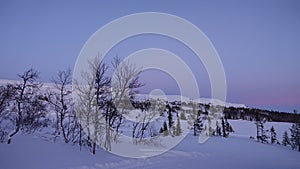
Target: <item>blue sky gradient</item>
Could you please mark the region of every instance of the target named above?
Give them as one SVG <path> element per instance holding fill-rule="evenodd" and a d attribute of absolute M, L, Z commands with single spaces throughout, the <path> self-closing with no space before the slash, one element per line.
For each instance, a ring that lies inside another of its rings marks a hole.
<path fill-rule="evenodd" d="M 41 81 L 49 81 L 60 69 L 73 68 L 80 50 L 88 38 L 98 29 L 113 20 L 126 15 L 139 12 L 161 12 L 173 14 L 186 19 L 191 22 L 204 32 L 212 42 L 218 52 L 223 63 L 227 79 L 227 101 L 232 102 L 243 103 L 249 106 L 291 111 L 295 108 L 300 111 L 300 55 L 300 1 L 295 0 L 245 1 L 196 1 L 173 1 L 169 0 L 139 1 L 134 2 L 129 0 L 117 1 L 25 1 L 3 0 L 0 3 L 0 79 L 16 79 L 16 74 L 20 73 L 27 69 L 32 67 L 41 72 Z M 200 88 L 201 97 L 210 97 L 210 85 L 207 73 L 204 68 L 191 51 L 177 41 L 164 37 L 152 35 L 140 37 L 133 37 L 119 44 L 110 51 L 108 56 L 112 57 L 116 55 L 124 57 L 137 50 L 145 48 L 154 47 L 169 50 L 184 59 L 196 75 Z M 159 86 L 166 94 L 178 94 L 178 89 L 174 81 L 164 73 L 151 70 L 142 74 L 141 79 L 148 85 L 142 89 L 146 93 Z"/>

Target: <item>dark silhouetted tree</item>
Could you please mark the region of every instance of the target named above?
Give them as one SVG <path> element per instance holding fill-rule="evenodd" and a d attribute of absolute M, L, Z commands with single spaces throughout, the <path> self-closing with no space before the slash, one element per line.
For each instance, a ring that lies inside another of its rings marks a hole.
<path fill-rule="evenodd" d="M 234 129 L 233 128 L 228 121 L 226 117 L 225 120 L 225 124 L 226 128 L 225 128 L 228 133 L 228 134 L 234 132 Z"/>
<path fill-rule="evenodd" d="M 203 128 L 203 122 L 201 116 L 201 112 L 199 111 L 197 111 L 196 117 L 195 117 L 193 126 L 194 132 L 194 136 L 196 136 L 202 132 Z"/>
<path fill-rule="evenodd" d="M 272 126 L 270 130 L 271 138 L 270 136 L 271 140 L 271 144 L 274 144 L 277 140 L 277 134 L 274 127 Z"/>
<path fill-rule="evenodd" d="M 256 123 L 257 137 L 257 141 L 263 143 L 268 143 L 267 138 L 268 140 L 268 136 L 266 134 L 267 130 L 264 129 L 264 126 L 265 120 L 261 118 L 259 113 L 260 112 L 256 111 L 256 116 L 255 121 L 256 119 L 255 125 Z"/>
<path fill-rule="evenodd" d="M 167 110 L 168 118 L 168 125 L 170 129 L 173 125 L 174 124 L 172 112 L 172 106 L 169 102 L 166 106 Z"/>
<path fill-rule="evenodd" d="M 69 69 L 65 71 L 59 71 L 57 75 L 58 76 L 53 79 L 54 86 L 54 90 L 48 91 L 47 97 L 43 97 L 43 100 L 47 101 L 53 108 L 53 109 L 56 114 L 56 129 L 54 133 L 55 136 L 54 141 L 58 135 L 62 134 L 65 143 L 68 143 L 70 141 L 74 141 L 77 139 L 73 137 L 76 137 L 79 133 L 76 132 L 77 128 L 79 128 L 77 120 L 75 111 L 73 105 L 73 100 L 71 94 L 71 86 L 70 86 L 72 79 L 71 74 L 71 70 Z"/>
<path fill-rule="evenodd" d="M 219 123 L 220 122 L 216 121 L 216 130 L 215 134 L 218 136 L 222 136 L 222 135 L 221 126 L 220 128 Z"/>
<path fill-rule="evenodd" d="M 45 107 L 44 103 L 40 100 L 40 96 L 38 95 L 41 84 L 36 82 L 39 76 L 37 71 L 33 69 L 29 69 L 22 74 L 17 76 L 21 77 L 21 82 L 14 84 L 14 95 L 12 99 L 14 103 L 14 107 L 11 111 L 11 117 L 14 117 L 13 122 L 14 126 L 14 130 L 8 134 L 8 139 L 7 144 L 11 144 L 11 138 L 21 130 L 27 132 L 34 132 L 38 128 L 45 125 Z"/>
<path fill-rule="evenodd" d="M 222 131 L 223 137 L 227 137 L 229 135 L 227 127 L 225 122 L 223 118 L 222 120 Z"/>
<path fill-rule="evenodd" d="M 298 148 L 299 153 L 300 151 L 300 123 L 294 123 L 290 129 L 291 133 L 291 137 L 290 142 L 293 149 L 294 149 Z"/>
<path fill-rule="evenodd" d="M 283 135 L 282 145 L 286 146 L 289 145 L 290 145 L 290 141 L 287 131 L 285 131 Z"/>
<path fill-rule="evenodd" d="M 1 113 L 5 111 L 5 110 L 8 106 L 9 102 L 12 98 L 14 94 L 14 86 L 12 84 L 8 84 L 6 85 L 0 86 L 0 118 L 2 117 Z"/>

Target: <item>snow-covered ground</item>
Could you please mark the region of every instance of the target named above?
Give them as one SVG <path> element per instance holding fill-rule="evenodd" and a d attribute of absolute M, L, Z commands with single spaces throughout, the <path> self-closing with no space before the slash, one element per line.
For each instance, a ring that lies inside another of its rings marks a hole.
<path fill-rule="evenodd" d="M 275 144 L 275 145 L 258 143 L 253 139 L 248 138 L 251 136 L 255 138 L 256 134 L 256 127 L 254 122 L 239 120 L 228 120 L 235 131 L 228 138 L 216 137 L 212 137 L 205 142 L 200 144 L 198 137 L 192 135 L 192 132 L 188 133 L 186 122 L 181 122 L 181 126 L 187 135 L 180 143 L 169 151 L 155 157 L 134 159 L 132 158 L 121 157 L 100 149 L 96 151 L 96 155 L 92 155 L 88 149 L 84 148 L 80 151 L 78 145 L 65 144 L 59 141 L 55 142 L 46 141 L 36 135 L 25 135 L 19 134 L 13 137 L 11 145 L 4 144 L 0 144 L 0 169 L 98 169 L 105 168 L 119 169 L 126 168 L 131 169 L 135 168 L 140 169 L 154 169 L 167 168 L 174 169 L 179 168 L 194 169 L 203 168 L 230 169 L 241 168 L 245 169 L 262 168 L 268 168 L 273 169 L 282 168 L 295 169 L 300 167 L 300 153 L 290 148 Z M 292 124 L 288 123 L 268 122 L 265 125 L 265 129 L 270 129 L 273 125 L 277 133 L 277 139 L 281 142 L 284 131 L 288 131 Z M 187 102 L 191 101 L 191 99 L 177 95 L 153 95 L 149 98 L 172 101 L 179 100 Z M 216 100 L 201 98 L 192 101 L 201 103 L 224 104 L 228 107 L 230 106 L 237 107 L 247 107 L 241 104 L 226 103 Z M 112 150 L 123 149 L 130 151 L 134 151 L 134 145 L 122 144 L 113 145 Z M 54 84 L 44 84 L 44 89 L 52 88 Z M 191 110 L 191 107 L 182 106 L 182 110 Z M 0 83 L 15 83 L 16 81 L 0 81 Z M 136 113 L 130 118 L 140 117 Z M 146 98 L 146 95 L 140 95 L 141 98 Z"/>
<path fill-rule="evenodd" d="M 117 169 L 139 169 L 143 168 L 150 169 L 171 168 L 169 169 L 182 168 L 194 169 L 203 168 L 230 169 L 239 168 L 247 169 L 260 168 L 279 169 L 283 168 L 294 169 L 298 169 L 300 165 L 300 153 L 287 147 L 279 145 L 262 144 L 250 139 L 249 136 L 255 136 L 255 127 L 254 122 L 237 120 L 235 121 L 230 121 L 236 132 L 227 138 L 217 137 L 212 137 L 207 141 L 202 144 L 198 144 L 198 139 L 190 133 L 178 145 L 169 151 L 161 155 L 149 158 L 141 159 L 136 159 L 121 157 L 112 154 L 101 149 L 96 152 L 96 155 L 91 155 L 89 151 L 83 148 L 80 152 L 78 145 L 74 146 L 58 142 L 52 143 L 30 135 L 17 135 L 13 140 L 12 145 L 0 144 L 0 168 L 3 169 L 102 169 L 110 168 Z M 290 123 L 267 123 L 266 128 L 274 126 L 278 134 L 278 138 L 281 138 L 283 132 L 290 127 Z"/>
<path fill-rule="evenodd" d="M 256 126 L 254 120 L 253 122 L 249 121 L 241 120 L 231 120 L 229 121 L 235 131 L 233 134 L 230 135 L 244 138 L 248 138 L 251 136 L 255 138 L 256 136 Z M 282 141 L 282 137 L 285 131 L 287 131 L 290 135 L 290 131 L 289 128 L 290 128 L 292 124 L 291 123 L 277 122 L 266 122 L 264 126 L 265 131 L 266 130 L 270 130 L 273 125 L 277 134 L 277 138 L 280 142 Z M 268 132 L 267 135 L 269 134 Z"/>
<path fill-rule="evenodd" d="M 142 100 L 148 99 L 148 98 L 164 100 L 168 100 L 169 102 L 178 101 L 186 102 L 187 103 L 191 101 L 198 103 L 206 104 L 219 105 L 227 107 L 235 107 L 246 108 L 247 106 L 243 104 L 235 103 L 224 102 L 220 100 L 216 99 L 207 98 L 203 98 L 191 99 L 187 97 L 179 95 L 168 95 L 150 94 L 151 95 L 143 94 L 138 94 L 138 97 Z"/>

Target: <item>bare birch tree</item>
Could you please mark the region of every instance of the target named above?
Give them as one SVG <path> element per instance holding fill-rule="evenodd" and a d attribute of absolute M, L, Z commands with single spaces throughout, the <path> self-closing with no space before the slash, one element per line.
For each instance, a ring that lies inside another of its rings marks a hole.
<path fill-rule="evenodd" d="M 9 130 L 7 125 L 7 121 L 9 113 L 8 108 L 9 110 L 9 105 L 14 94 L 14 86 L 11 84 L 5 84 L 7 85 L 0 86 L 0 143 L 4 142 L 8 134 L 8 130 Z"/>
<path fill-rule="evenodd" d="M 123 113 L 125 113 L 125 107 L 128 102 L 136 93 L 135 89 L 141 86 L 138 79 L 139 70 L 128 62 L 124 63 L 123 64 L 119 58 L 114 58 L 112 65 L 114 71 L 114 75 L 112 78 L 107 75 L 108 66 L 97 57 L 93 61 L 89 61 L 89 70 L 82 73 L 82 79 L 84 79 L 84 83 L 80 85 L 77 81 L 75 87 L 75 92 L 77 92 L 77 99 L 78 105 L 76 105 L 76 110 L 81 122 L 81 123 L 86 130 L 93 155 L 94 155 L 97 144 L 101 144 L 107 150 L 111 150 L 111 145 L 112 141 L 117 142 L 118 133 L 123 120 Z"/>
<path fill-rule="evenodd" d="M 91 64 L 92 70 L 93 68 L 93 73 L 95 77 L 94 90 L 95 88 L 95 101 L 96 111 L 94 121 L 95 128 L 94 132 L 94 136 L 98 136 L 96 135 L 99 134 L 98 128 L 104 128 L 104 133 L 100 133 L 103 137 L 104 134 L 105 139 L 104 148 L 105 146 L 106 150 L 111 150 L 111 144 L 108 144 L 108 139 L 109 141 L 111 136 L 110 133 L 110 126 L 108 122 L 109 116 L 112 113 L 108 110 L 110 110 L 108 106 L 110 87 L 110 79 L 106 74 L 108 67 L 105 63 L 101 62 L 97 59 L 95 59 L 94 63 Z M 94 140 L 93 147 L 93 151 L 95 151 L 97 141 L 98 137 L 95 137 Z M 105 123 L 103 127 L 103 125 L 99 123 L 99 121 L 103 121 L 104 118 Z"/>
<path fill-rule="evenodd" d="M 100 61 L 99 57 L 96 57 L 93 61 L 89 61 L 89 69 L 87 72 L 83 72 L 82 77 L 85 81 L 84 85 L 80 84 L 76 84 L 76 90 L 78 98 L 78 104 L 76 108 L 79 117 L 82 124 L 86 130 L 88 137 L 88 143 L 91 148 L 91 152 L 95 155 L 97 144 L 102 144 L 103 137 L 105 137 L 105 140 L 109 140 L 110 136 L 110 128 L 108 123 L 108 116 L 110 112 L 108 106 L 110 90 L 110 78 L 106 74 L 108 66 Z M 110 145 L 105 142 L 106 149 L 110 150 Z"/>
<path fill-rule="evenodd" d="M 115 105 L 115 106 L 120 114 L 120 117 L 115 128 L 115 132 L 114 141 L 116 141 L 119 133 L 119 129 L 122 123 L 123 117 L 124 114 L 129 112 L 127 111 L 126 113 L 126 105 L 131 104 L 130 101 L 131 99 L 132 101 L 137 93 L 137 89 L 143 86 L 143 85 L 139 80 L 139 75 L 141 72 L 140 68 L 133 64 L 128 61 L 121 62 L 120 58 L 116 57 L 115 57 L 112 63 L 112 66 L 114 70 L 114 73 L 112 79 L 112 87 L 113 95 L 112 99 Z"/>
<path fill-rule="evenodd" d="M 13 117 L 14 130 L 8 134 L 8 139 L 7 144 L 11 144 L 11 138 L 21 130 L 28 132 L 34 132 L 36 129 L 44 124 L 43 120 L 45 115 L 45 107 L 44 103 L 40 101 L 38 93 L 41 86 L 41 84 L 36 82 L 38 78 L 38 72 L 33 69 L 29 69 L 22 74 L 18 75 L 22 81 L 14 85 L 14 96 L 12 99 L 15 105 L 11 113 L 11 117 Z"/>
<path fill-rule="evenodd" d="M 146 138 L 150 138 L 154 136 L 155 136 L 153 129 L 153 126 L 151 126 L 151 123 L 158 113 L 158 112 L 153 111 L 149 110 L 146 109 L 146 110 L 140 112 L 136 117 L 136 121 L 134 122 L 133 123 L 133 128 L 132 133 L 133 143 L 136 144 L 146 142 L 144 141 L 148 139 Z"/>
<path fill-rule="evenodd" d="M 61 134 L 62 134 L 65 143 L 72 141 L 72 142 L 76 142 L 77 140 L 79 124 L 76 117 L 76 113 L 75 113 L 73 100 L 71 96 L 71 70 L 69 69 L 64 71 L 59 71 L 56 78 L 54 79 L 53 80 L 54 86 L 54 90 L 50 91 L 48 91 L 47 96 L 43 98 L 43 99 L 49 103 L 54 110 L 56 114 L 56 119 L 55 127 L 56 129 L 54 133 L 55 136 L 54 139 Z"/>
<path fill-rule="evenodd" d="M 85 81 L 86 85 L 79 82 L 75 81 L 75 90 L 77 97 L 75 98 L 77 103 L 79 103 L 75 105 L 76 112 L 81 124 L 85 130 L 87 137 L 86 143 L 88 147 L 92 147 L 93 142 L 92 138 L 91 127 L 92 123 L 92 119 L 91 117 L 94 110 L 94 89 L 95 77 L 90 73 L 86 72 L 82 72 L 82 77 Z"/>

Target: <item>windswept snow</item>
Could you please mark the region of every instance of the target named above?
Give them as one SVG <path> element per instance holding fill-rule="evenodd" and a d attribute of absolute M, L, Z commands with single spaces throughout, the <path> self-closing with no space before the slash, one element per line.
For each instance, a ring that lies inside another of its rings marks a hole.
<path fill-rule="evenodd" d="M 170 168 L 170 169 L 185 168 L 193 169 L 204 168 L 220 169 L 218 168 L 239 169 L 241 168 L 246 169 L 260 168 L 279 169 L 283 168 L 298 169 L 300 165 L 300 153 L 287 147 L 279 145 L 263 144 L 250 139 L 249 136 L 255 134 L 255 126 L 252 122 L 239 120 L 235 121 L 231 120 L 230 122 L 235 130 L 235 134 L 228 138 L 216 137 L 212 137 L 207 141 L 202 144 L 198 144 L 198 138 L 189 133 L 178 145 L 169 151 L 161 155 L 149 158 L 139 159 L 120 157 L 112 154 L 101 149 L 96 152 L 96 155 L 91 155 L 88 150 L 84 149 L 80 151 L 78 145 L 74 146 L 67 144 L 56 142 L 50 142 L 28 135 L 17 135 L 11 145 L 0 144 L 0 168 L 7 169 L 91 169 L 138 169 L 142 168 L 147 169 Z M 266 128 L 274 126 L 278 133 L 278 138 L 281 138 L 281 133 L 290 127 L 290 123 L 267 123 Z"/>

